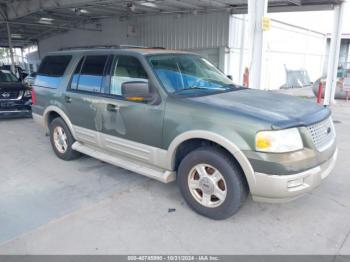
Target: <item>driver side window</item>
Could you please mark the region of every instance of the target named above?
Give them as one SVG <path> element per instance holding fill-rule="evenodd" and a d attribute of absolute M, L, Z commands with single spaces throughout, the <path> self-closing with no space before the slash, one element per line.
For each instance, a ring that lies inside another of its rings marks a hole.
<path fill-rule="evenodd" d="M 148 81 L 148 77 L 143 67 L 137 58 L 130 56 L 119 56 L 115 58 L 115 60 L 112 69 L 110 89 L 110 94 L 115 95 L 122 96 L 122 89 L 121 87 L 123 83 L 128 82 L 139 81 L 146 82 Z"/>

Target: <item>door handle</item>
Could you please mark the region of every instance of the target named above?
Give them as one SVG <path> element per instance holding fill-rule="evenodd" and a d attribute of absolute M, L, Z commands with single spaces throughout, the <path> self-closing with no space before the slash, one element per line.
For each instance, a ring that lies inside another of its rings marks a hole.
<path fill-rule="evenodd" d="M 107 104 L 107 111 L 113 112 L 117 112 L 119 110 L 119 106 L 117 105 L 111 104 Z"/>
<path fill-rule="evenodd" d="M 72 98 L 68 96 L 65 96 L 65 99 L 66 103 L 71 103 L 72 102 Z"/>

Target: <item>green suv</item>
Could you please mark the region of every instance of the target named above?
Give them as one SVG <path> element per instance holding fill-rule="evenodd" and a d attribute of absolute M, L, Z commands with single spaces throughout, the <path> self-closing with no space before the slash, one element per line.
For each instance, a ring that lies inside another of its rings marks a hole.
<path fill-rule="evenodd" d="M 176 180 L 182 194 L 189 206 L 202 215 L 215 219 L 225 219 L 236 213 L 250 193 L 255 201 L 279 202 L 293 199 L 315 188 L 333 169 L 337 156 L 334 127 L 329 109 L 301 99 L 269 92 L 249 89 L 236 85 L 206 59 L 193 53 L 151 48 L 95 48 L 63 50 L 49 54 L 42 61 L 33 88 L 33 118 L 44 126 L 49 132 L 53 150 L 58 157 L 64 160 L 76 159 L 81 153 L 166 183 Z"/>

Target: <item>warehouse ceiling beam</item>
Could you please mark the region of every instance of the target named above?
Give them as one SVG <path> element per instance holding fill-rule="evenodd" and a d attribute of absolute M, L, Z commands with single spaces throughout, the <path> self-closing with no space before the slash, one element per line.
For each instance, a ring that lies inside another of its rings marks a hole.
<path fill-rule="evenodd" d="M 96 4 L 107 1 L 87 0 L 48 0 L 44 1 L 36 0 L 28 0 L 26 1 L 15 1 L 7 4 L 7 10 L 6 8 L 7 15 L 9 20 L 11 20 L 30 15 L 41 10 L 53 10 L 57 8 L 72 8 L 81 6 L 89 4 Z"/>
<path fill-rule="evenodd" d="M 316 11 L 323 11 L 334 10 L 335 5 L 333 4 L 319 4 L 317 5 L 305 5 L 307 6 L 300 5 L 302 6 L 297 5 L 289 6 L 290 5 L 278 6 L 269 6 L 268 9 L 268 13 L 287 12 L 295 12 Z M 235 7 L 233 8 L 231 13 L 234 14 L 247 14 L 248 12 L 247 6 L 238 6 L 240 7 Z"/>
<path fill-rule="evenodd" d="M 22 22 L 10 21 L 7 23 L 15 25 L 31 26 L 40 27 L 50 28 L 57 29 L 73 30 L 72 29 L 76 30 L 89 31 L 100 32 L 103 30 L 96 28 L 77 27 L 73 26 L 64 26 L 60 25 L 44 24 L 38 23 Z M 6 25 L 7 21 L 5 20 L 0 20 L 0 24 L 3 23 L 5 23 Z"/>
<path fill-rule="evenodd" d="M 301 5 L 301 0 L 288 0 L 288 2 L 296 5 L 299 6 Z"/>

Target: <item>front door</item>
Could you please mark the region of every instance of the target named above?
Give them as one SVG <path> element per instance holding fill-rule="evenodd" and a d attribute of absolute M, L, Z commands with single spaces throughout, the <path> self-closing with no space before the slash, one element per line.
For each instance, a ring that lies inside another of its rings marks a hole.
<path fill-rule="evenodd" d="M 152 148 L 160 148 L 162 141 L 163 113 L 163 103 L 151 103 L 132 101 L 127 100 L 122 96 L 121 87 L 123 83 L 136 81 L 139 82 L 148 82 L 149 78 L 142 64 L 137 57 L 120 55 L 114 58 L 111 68 L 110 75 L 110 86 L 106 92 L 106 96 L 100 106 L 100 116 L 102 120 L 102 126 L 104 146 L 110 150 L 120 154 L 126 155 L 148 161 L 150 160 L 152 152 Z"/>

